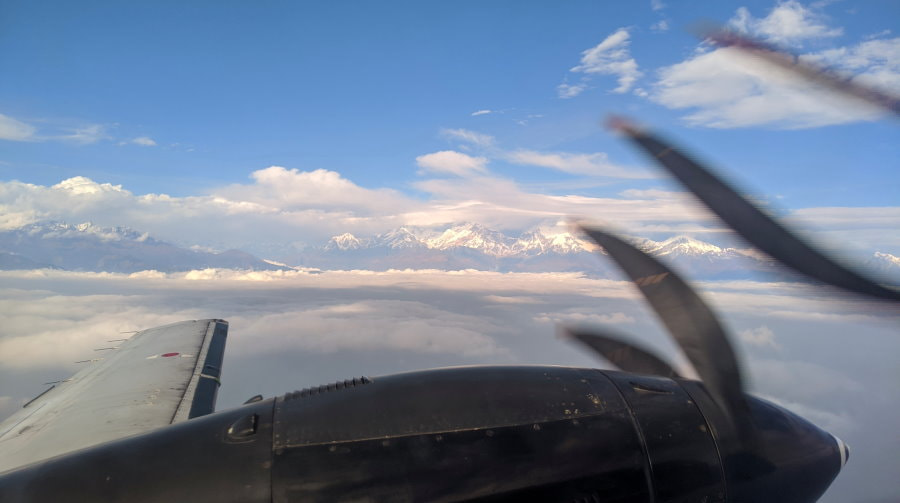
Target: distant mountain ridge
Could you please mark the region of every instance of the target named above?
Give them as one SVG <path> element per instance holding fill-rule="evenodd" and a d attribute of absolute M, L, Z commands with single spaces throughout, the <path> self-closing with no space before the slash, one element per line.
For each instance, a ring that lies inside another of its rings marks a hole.
<path fill-rule="evenodd" d="M 172 272 L 209 268 L 268 270 L 282 270 L 298 266 L 325 269 L 353 269 L 382 270 L 394 269 L 487 270 L 503 272 L 582 272 L 597 277 L 620 278 L 621 274 L 610 261 L 599 256 L 602 252 L 589 240 L 569 233 L 538 228 L 511 235 L 472 222 L 440 229 L 402 227 L 378 235 L 362 237 L 348 233 L 336 234 L 321 247 L 313 247 L 277 260 L 264 260 L 237 249 L 218 253 L 195 248 L 189 249 L 155 239 L 148 234 L 126 227 L 99 227 L 89 222 L 75 225 L 58 222 L 45 222 L 0 232 L 0 269 L 54 268 L 81 271 L 134 272 L 145 270 Z M 648 253 L 662 258 L 692 279 L 745 279 L 762 272 L 784 276 L 769 260 L 753 250 L 720 247 L 688 236 L 677 236 L 661 241 L 633 237 L 634 243 Z M 900 275 L 900 257 L 877 251 L 864 266 L 887 282 L 896 283 Z"/>
<path fill-rule="evenodd" d="M 477 250 L 486 255 L 496 257 L 529 256 L 547 253 L 570 254 L 595 251 L 597 247 L 592 243 L 567 233 L 559 233 L 549 234 L 541 230 L 535 230 L 513 237 L 475 223 L 470 223 L 451 227 L 443 231 L 417 230 L 403 227 L 369 238 L 360 238 L 348 233 L 332 237 L 324 247 L 324 251 L 344 251 L 370 248 L 409 249 L 419 248 L 444 251 L 460 248 Z"/>
<path fill-rule="evenodd" d="M 284 268 L 266 262 L 250 254 L 237 250 L 229 250 L 219 253 L 186 249 L 151 237 L 147 234 L 125 227 L 101 227 L 88 222 L 74 225 L 61 222 L 46 222 L 27 225 L 18 229 L 0 232 L 0 269 L 30 269 L 46 267 L 78 271 L 98 271 L 128 273 L 146 270 L 173 272 L 209 268 L 272 270 Z"/>
<path fill-rule="evenodd" d="M 600 260 L 596 255 L 603 252 L 590 240 L 565 232 L 534 229 L 513 236 L 471 222 L 439 230 L 404 227 L 371 237 L 362 237 L 347 233 L 333 236 L 321 249 L 309 251 L 297 259 L 307 266 L 325 268 L 357 268 L 381 270 L 391 268 L 429 267 L 444 269 L 458 269 L 469 268 L 487 270 L 531 272 L 558 271 L 584 271 L 590 274 L 613 277 L 618 273 L 609 261 Z M 772 268 L 771 263 L 752 251 L 721 247 L 686 236 L 676 236 L 660 242 L 641 238 L 634 239 L 635 244 L 653 255 L 666 257 L 685 273 L 704 278 L 741 277 Z"/>

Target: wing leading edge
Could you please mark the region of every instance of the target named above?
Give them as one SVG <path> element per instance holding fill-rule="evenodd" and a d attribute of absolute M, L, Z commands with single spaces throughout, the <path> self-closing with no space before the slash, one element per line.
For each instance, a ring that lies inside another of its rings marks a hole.
<path fill-rule="evenodd" d="M 211 319 L 186 321 L 141 331 L 123 343 L 102 361 L 94 363 L 30 401 L 18 412 L 0 424 L 0 473 L 69 452 L 140 433 L 213 412 L 219 382 L 228 326 L 227 321 Z"/>

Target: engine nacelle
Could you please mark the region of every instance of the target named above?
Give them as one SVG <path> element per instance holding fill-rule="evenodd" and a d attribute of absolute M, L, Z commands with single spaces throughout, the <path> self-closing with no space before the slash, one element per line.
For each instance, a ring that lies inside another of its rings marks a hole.
<path fill-rule="evenodd" d="M 698 382 L 599 370 L 537 366 L 451 368 L 351 380 L 309 389 L 201 417 L 141 435 L 79 451 L 0 475 L 0 501 L 213 501 L 217 502 L 370 501 L 523 501 L 662 502 L 674 501 L 741 502 L 760 501 L 813 502 L 825 491 L 846 460 L 846 449 L 837 439 L 786 410 L 750 397 L 754 441 L 746 442 Z"/>

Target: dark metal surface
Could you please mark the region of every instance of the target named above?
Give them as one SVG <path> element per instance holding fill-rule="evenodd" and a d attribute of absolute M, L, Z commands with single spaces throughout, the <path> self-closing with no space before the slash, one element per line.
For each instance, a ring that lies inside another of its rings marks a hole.
<path fill-rule="evenodd" d="M 749 503 L 764 501 L 787 501 L 801 503 L 812 503 L 819 499 L 840 471 L 842 462 L 837 440 L 833 436 L 791 412 L 754 396 L 747 396 L 748 408 L 754 428 L 754 443 L 750 447 L 741 441 L 732 424 L 717 406 L 703 385 L 697 381 L 677 380 L 681 386 L 699 406 L 715 439 L 722 462 L 728 494 L 728 502 Z"/>
<path fill-rule="evenodd" d="M 630 406 L 641 433 L 649 459 L 655 503 L 694 502 L 720 503 L 725 501 L 725 482 L 716 447 L 707 427 L 705 418 L 689 395 L 673 380 L 660 377 L 607 372 Z"/>
<path fill-rule="evenodd" d="M 488 498 L 492 501 L 514 501 L 525 489 L 575 497 L 597 494 L 601 501 L 649 501 L 641 446 L 625 404 L 612 383 L 600 371 L 557 367 L 462 367 L 374 378 L 371 384 L 293 399 L 279 399 L 275 413 L 275 461 L 273 475 L 274 501 L 464 501 Z"/>
<path fill-rule="evenodd" d="M 694 290 L 672 270 L 657 260 L 612 234 L 594 228 L 582 228 L 586 233 L 608 253 L 637 286 L 687 357 L 706 386 L 732 419 L 739 422 L 747 415 L 740 370 L 735 354 L 724 330 L 710 309 Z"/>
<path fill-rule="evenodd" d="M 217 320 L 212 338 L 208 348 L 191 406 L 188 418 L 194 418 L 212 413 L 215 408 L 218 389 L 220 385 L 221 371 L 227 335 L 228 323 L 222 320 Z"/>
<path fill-rule="evenodd" d="M 151 503 L 178 502 L 267 503 L 271 502 L 272 414 L 274 400 L 269 400 L 175 424 L 146 434 L 101 445 L 32 465 L 0 476 L 0 501 L 7 503 L 84 502 L 89 503 Z M 228 433 L 233 424 L 245 424 L 250 416 L 256 416 L 255 432 L 232 439 Z"/>
<path fill-rule="evenodd" d="M 1 502 L 298 502 L 549 502 L 640 503 L 695 502 L 750 501 L 811 502 L 825 490 L 842 464 L 835 439 L 795 415 L 755 399 L 752 410 L 764 448 L 750 453 L 738 442 L 731 423 L 698 382 L 591 369 L 531 366 L 527 367 L 460 367 L 377 377 L 363 385 L 346 386 L 326 385 L 323 392 L 287 395 L 200 417 L 135 437 L 105 444 L 0 475 Z"/>

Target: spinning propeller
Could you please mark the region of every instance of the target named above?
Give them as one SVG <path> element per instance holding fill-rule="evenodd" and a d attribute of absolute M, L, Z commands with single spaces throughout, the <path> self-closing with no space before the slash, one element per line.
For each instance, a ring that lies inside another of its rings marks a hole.
<path fill-rule="evenodd" d="M 753 444 L 751 420 L 738 362 L 727 334 L 712 311 L 686 282 L 667 266 L 610 232 L 585 224 L 579 224 L 580 229 L 605 250 L 639 289 L 692 365 L 710 394 L 740 434 L 745 444 Z M 818 282 L 881 300 L 900 301 L 900 291 L 880 284 L 860 273 L 839 264 L 799 238 L 782 224 L 770 217 L 704 166 L 673 145 L 621 118 L 612 118 L 608 125 L 623 134 L 674 177 L 724 222 L 751 244 L 785 266 Z M 710 31 L 705 36 L 720 46 L 733 47 L 790 71 L 806 79 L 867 101 L 900 115 L 900 100 L 896 97 L 845 79 L 826 69 L 802 62 L 794 56 L 728 31 Z M 680 377 L 670 364 L 649 350 L 610 333 L 598 333 L 596 329 L 563 327 L 561 333 L 580 342 L 622 370 L 674 378 Z"/>

